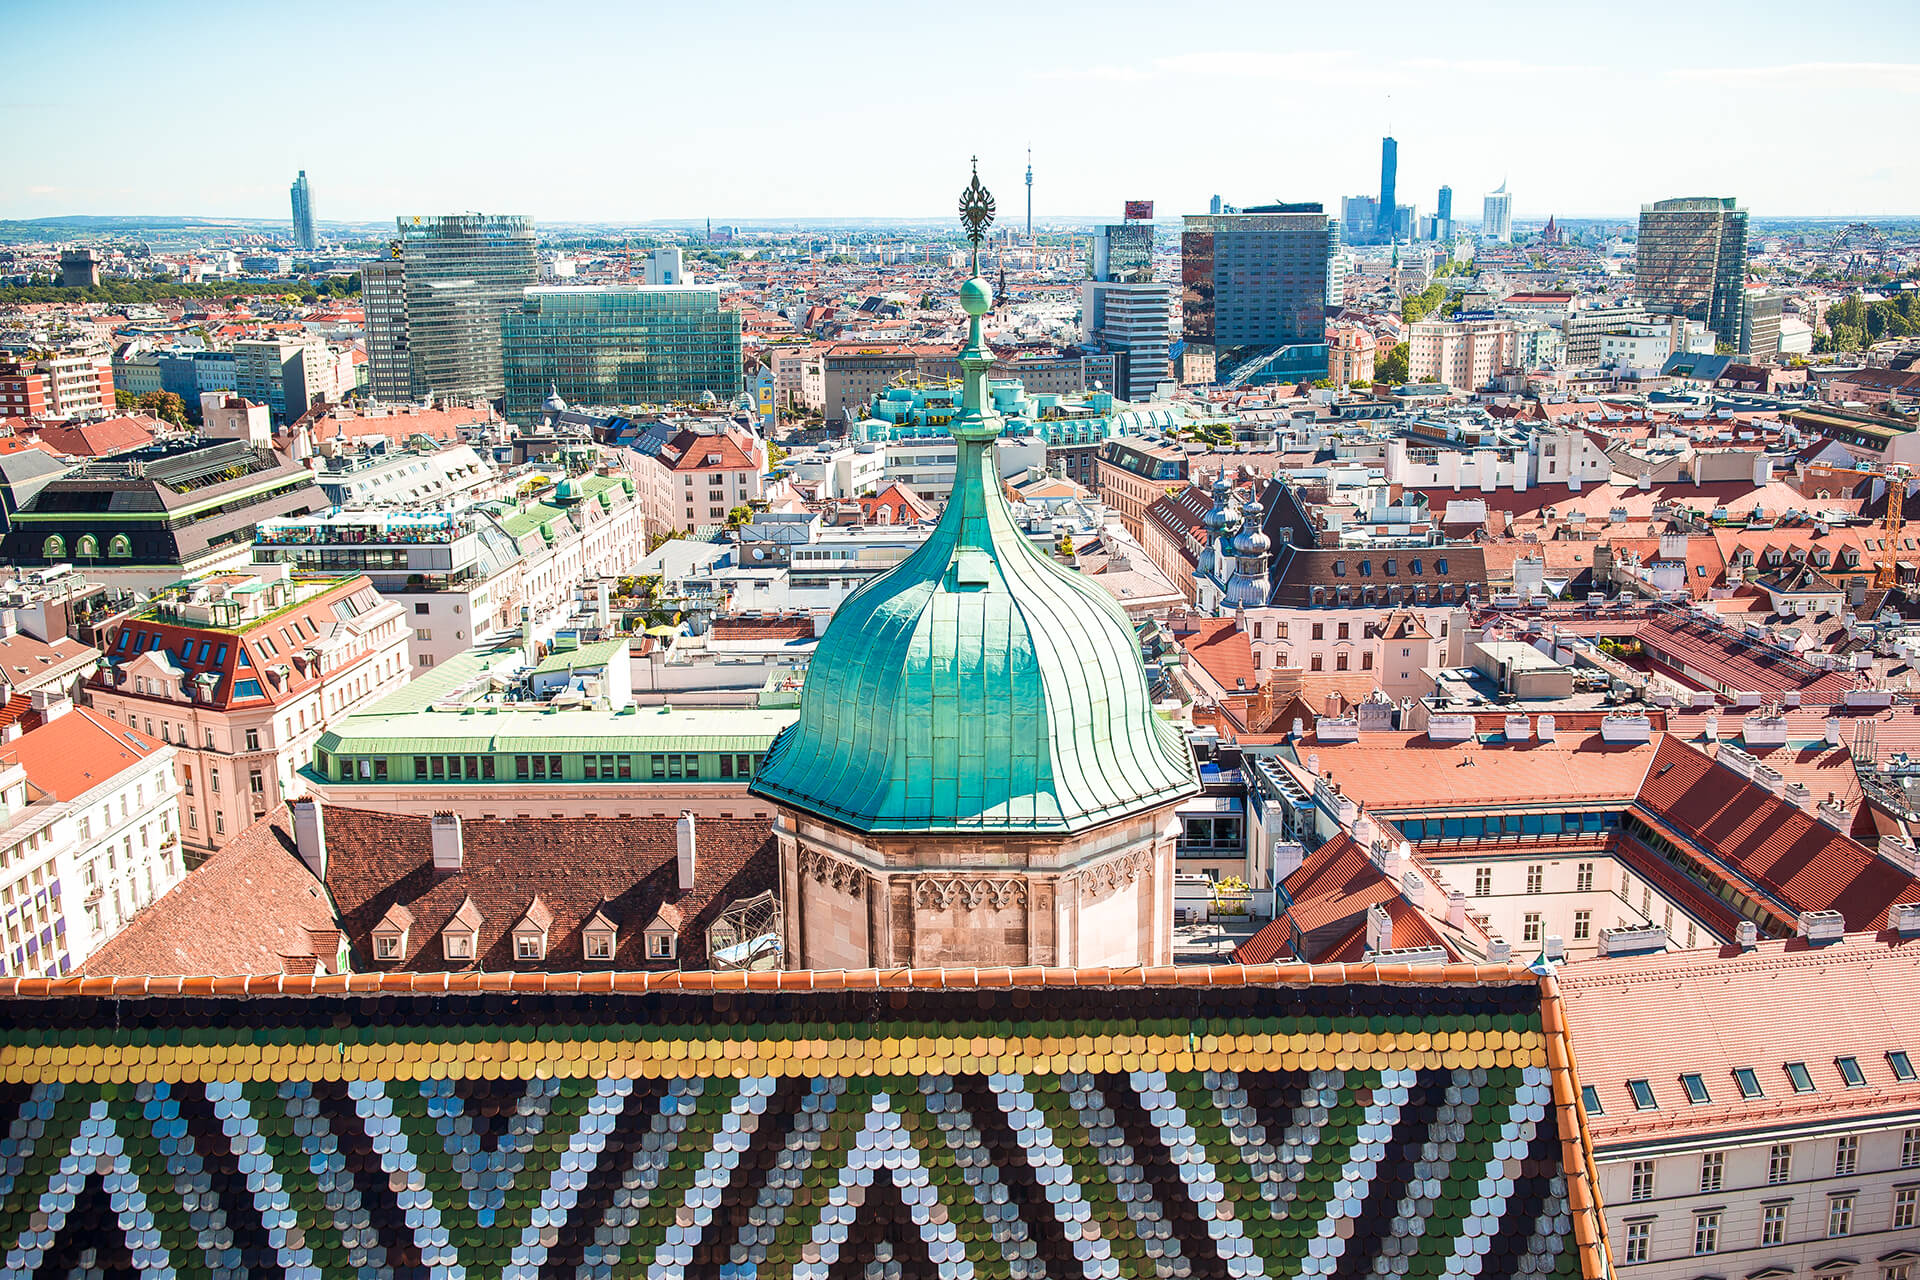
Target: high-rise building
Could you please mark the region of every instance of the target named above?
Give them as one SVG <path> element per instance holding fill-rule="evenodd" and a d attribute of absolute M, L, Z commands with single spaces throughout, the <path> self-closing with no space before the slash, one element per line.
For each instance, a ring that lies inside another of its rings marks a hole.
<path fill-rule="evenodd" d="M 1652 312 L 1673 314 L 1706 323 L 1722 342 L 1737 347 L 1743 336 L 1748 216 L 1731 197 L 1670 199 L 1642 206 L 1637 240 L 1634 297 Z"/>
<path fill-rule="evenodd" d="M 1092 274 L 1096 282 L 1149 283 L 1153 278 L 1154 227 L 1149 221 L 1096 225 L 1092 245 Z"/>
<path fill-rule="evenodd" d="M 1771 360 L 1780 354 L 1784 296 L 1770 292 L 1758 292 L 1747 295 L 1743 314 L 1742 335 L 1737 348 L 1742 355 L 1754 361 Z"/>
<path fill-rule="evenodd" d="M 538 266 L 533 221 L 525 216 L 468 214 L 398 218 L 399 237 L 392 243 L 389 257 L 362 272 L 372 391 L 380 399 L 460 401 L 498 397 L 504 390 L 501 362 L 501 320 L 520 305 L 523 291 L 537 280 Z M 378 300 L 365 297 L 369 274 L 380 275 Z M 402 392 L 399 371 L 403 357 L 408 370 Z"/>
<path fill-rule="evenodd" d="M 317 247 L 310 187 L 305 171 L 301 170 L 291 189 L 292 223 L 295 243 L 298 248 L 310 251 Z"/>
<path fill-rule="evenodd" d="M 1219 215 L 1222 211 L 1222 197 L 1216 193 L 1210 198 L 1209 211 L 1211 215 Z"/>
<path fill-rule="evenodd" d="M 665 246 L 652 250 L 643 262 L 643 283 L 650 285 L 679 285 L 685 283 L 682 252 L 677 246 Z"/>
<path fill-rule="evenodd" d="M 1452 205 L 1453 193 L 1451 187 L 1443 185 L 1439 188 L 1436 199 L 1436 210 L 1433 221 L 1433 239 L 1437 241 L 1452 241 L 1454 233 Z"/>
<path fill-rule="evenodd" d="M 1233 214 L 1187 216 L 1182 235 L 1182 305 L 1185 342 L 1222 351 L 1239 348 L 1323 343 L 1329 262 L 1339 248 L 1340 229 L 1317 202 L 1256 207 Z"/>
<path fill-rule="evenodd" d="M 1379 206 L 1376 212 L 1376 234 L 1383 239 L 1395 239 L 1398 234 L 1398 207 L 1396 199 L 1397 163 L 1397 140 L 1390 136 L 1382 138 L 1381 169 Z"/>
<path fill-rule="evenodd" d="M 605 406 L 688 403 L 709 391 L 724 402 L 743 390 L 741 312 L 721 308 L 721 288 L 710 285 L 648 286 L 528 287 L 520 306 L 504 316 L 502 361 L 508 415 L 535 414 L 553 388 L 569 403 Z"/>
<path fill-rule="evenodd" d="M 1482 238 L 1502 243 L 1512 242 L 1512 199 L 1504 181 L 1500 188 L 1484 197 L 1483 209 Z"/>
<path fill-rule="evenodd" d="M 1119 357 L 1118 375 L 1112 391 L 1129 402 L 1151 400 L 1159 384 L 1172 378 L 1171 350 L 1174 339 L 1174 319 L 1177 287 L 1170 283 L 1155 283 L 1149 279 L 1137 282 L 1093 280 L 1083 286 L 1082 324 L 1088 343 Z"/>

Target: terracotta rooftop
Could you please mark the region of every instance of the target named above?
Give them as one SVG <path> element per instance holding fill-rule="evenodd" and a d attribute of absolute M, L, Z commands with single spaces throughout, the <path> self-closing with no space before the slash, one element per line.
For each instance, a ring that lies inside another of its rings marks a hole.
<path fill-rule="evenodd" d="M 580 927 L 598 911 L 618 926 L 616 949 L 608 968 L 704 967 L 707 928 L 726 907 L 776 886 L 777 862 L 772 834 L 765 820 L 700 818 L 695 822 L 696 874 L 692 890 L 679 889 L 675 819 L 665 817 L 470 819 L 461 821 L 462 868 L 455 872 L 435 872 L 430 819 L 326 806 L 323 813 L 327 854 L 326 880 L 359 967 L 419 970 L 471 969 L 472 962 L 447 959 L 439 934 L 469 898 L 480 916 L 475 957 L 481 970 L 589 968 Z M 544 961 L 517 962 L 511 932 L 537 894 L 552 915 Z M 373 932 L 394 905 L 405 905 L 414 920 L 405 955 L 397 962 L 376 962 Z M 647 958 L 642 931 L 665 904 L 676 904 L 685 921 L 673 960 Z"/>
<path fill-rule="evenodd" d="M 83 965 L 82 973 L 90 977 L 137 976 L 186 973 L 221 977 L 296 972 L 298 957 L 335 968 L 338 934 L 331 905 L 321 885 L 298 857 L 284 807 L 237 835 L 156 902 L 137 916 Z"/>
<path fill-rule="evenodd" d="M 1852 1114 L 1912 1112 L 1920 1107 L 1920 1080 L 1898 1080 L 1887 1055 L 1902 1051 L 1920 1062 L 1920 1026 L 1913 1017 L 1913 992 L 1920 987 L 1920 939 L 1858 932 L 1822 946 L 1800 939 L 1764 942 L 1744 953 L 1737 946 L 1587 962 L 1562 970 L 1559 984 L 1583 1083 L 1592 1089 L 1602 1112 L 1586 1117 L 1594 1142 L 1601 1149 L 1712 1133 L 1816 1123 Z M 1629 1080 L 1647 1081 L 1655 1106 L 1639 1110 L 1628 1087 Z M 1733 1072 L 1750 1068 L 1761 1095 L 1745 1099 Z M 1684 1075 L 1699 1075 L 1708 1100 L 1693 1104 L 1682 1081 Z M 1785 1064 L 1804 1064 L 1811 1089 L 1797 1090 Z M 1857 1064 L 1863 1083 L 1850 1086 L 1837 1063 L 1845 1057 Z"/>
<path fill-rule="evenodd" d="M 0 749 L 0 760 L 13 760 L 23 765 L 32 784 L 59 801 L 71 801 L 167 747 L 159 740 L 101 716 L 86 708 L 76 708 L 43 724 Z"/>
<path fill-rule="evenodd" d="M 1656 753 L 1653 744 L 1607 744 L 1595 733 L 1544 743 L 1507 744 L 1503 742 L 1434 743 L 1422 732 L 1364 732 L 1356 742 L 1301 744 L 1300 755 L 1318 755 L 1320 772 L 1365 806 L 1388 813 L 1479 804 L 1609 802 L 1623 806 L 1637 794 Z"/>

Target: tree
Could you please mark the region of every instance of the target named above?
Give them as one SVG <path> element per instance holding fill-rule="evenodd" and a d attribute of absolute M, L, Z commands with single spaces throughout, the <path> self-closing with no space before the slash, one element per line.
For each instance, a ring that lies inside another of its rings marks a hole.
<path fill-rule="evenodd" d="M 163 390 L 144 393 L 138 397 L 137 406 L 140 412 L 159 418 L 181 427 L 186 425 L 185 404 L 181 397 L 173 392 Z"/>
<path fill-rule="evenodd" d="M 116 387 L 114 394 L 116 410 L 125 411 L 136 411 L 139 406 L 139 397 L 131 391 L 122 387 Z"/>
<path fill-rule="evenodd" d="M 1419 293 L 1409 295 L 1402 299 L 1401 307 L 1403 319 L 1410 324 L 1424 319 L 1440 305 L 1445 297 L 1446 289 L 1445 285 L 1436 280 Z"/>
<path fill-rule="evenodd" d="M 726 528 L 733 530 L 739 529 L 751 521 L 752 517 L 752 512 L 748 506 L 740 505 L 730 510 L 726 518 Z"/>
<path fill-rule="evenodd" d="M 1410 352 L 1408 343 L 1402 342 L 1395 345 L 1376 365 L 1375 381 L 1392 385 L 1404 384 L 1408 379 Z"/>
<path fill-rule="evenodd" d="M 1071 560 L 1075 553 L 1075 545 L 1071 534 L 1063 534 L 1059 542 L 1058 553 L 1062 559 Z"/>

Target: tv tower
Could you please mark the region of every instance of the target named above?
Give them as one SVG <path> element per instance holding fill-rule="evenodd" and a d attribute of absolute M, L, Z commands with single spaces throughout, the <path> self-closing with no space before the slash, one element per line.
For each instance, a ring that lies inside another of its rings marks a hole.
<path fill-rule="evenodd" d="M 1025 179 L 1027 202 L 1026 233 L 1030 243 L 1033 237 L 1032 226 L 1032 195 L 1033 173 L 1031 162 L 1031 146 L 1027 150 L 1027 166 L 1025 174 Z"/>

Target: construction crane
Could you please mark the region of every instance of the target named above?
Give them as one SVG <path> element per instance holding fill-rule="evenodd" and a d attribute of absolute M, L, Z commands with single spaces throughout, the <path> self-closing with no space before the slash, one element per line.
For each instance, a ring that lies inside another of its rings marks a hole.
<path fill-rule="evenodd" d="M 1827 464 L 1812 464 L 1807 469 L 1803 492 L 1816 481 L 1830 477 L 1853 476 L 1881 480 L 1886 484 L 1887 506 L 1881 523 L 1882 535 L 1881 547 L 1875 558 L 1874 587 L 1880 591 L 1899 585 L 1899 539 L 1905 523 L 1904 510 L 1912 469 L 1904 465 L 1894 465 L 1879 469 L 1837 467 Z"/>

